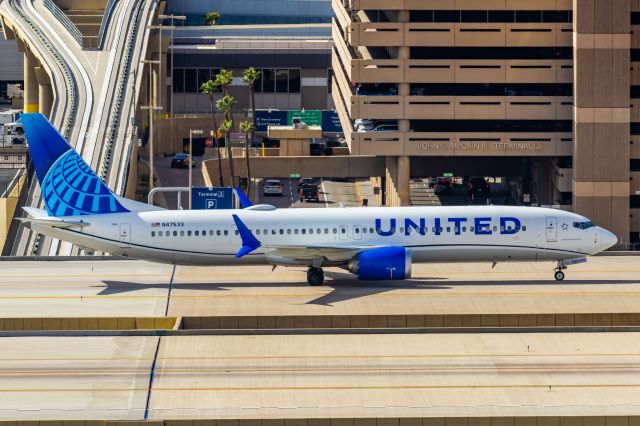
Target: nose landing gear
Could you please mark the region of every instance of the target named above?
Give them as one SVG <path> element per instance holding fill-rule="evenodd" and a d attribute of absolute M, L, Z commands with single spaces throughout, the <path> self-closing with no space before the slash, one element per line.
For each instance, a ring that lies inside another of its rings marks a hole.
<path fill-rule="evenodd" d="M 576 259 L 561 260 L 557 262 L 557 266 L 554 270 L 554 277 L 556 281 L 563 281 L 565 277 L 565 273 L 563 271 L 567 269 L 569 265 L 573 265 L 586 262 L 586 258 L 574 258 Z"/>
<path fill-rule="evenodd" d="M 322 268 L 316 267 L 310 267 L 307 272 L 307 280 L 309 285 L 314 286 L 319 286 L 323 284 L 324 282 L 324 274 Z"/>
<path fill-rule="evenodd" d="M 564 269 L 566 269 L 566 267 L 563 267 L 562 269 L 558 268 L 556 268 L 554 275 L 555 279 L 558 281 L 563 281 L 565 277 L 565 275 L 563 271 L 561 270 Z"/>

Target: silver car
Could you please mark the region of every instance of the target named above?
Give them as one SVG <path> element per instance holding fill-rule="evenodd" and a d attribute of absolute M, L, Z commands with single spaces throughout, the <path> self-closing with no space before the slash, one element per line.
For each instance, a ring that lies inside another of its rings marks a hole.
<path fill-rule="evenodd" d="M 283 185 L 281 181 L 276 179 L 269 179 L 264 182 L 263 187 L 263 196 L 269 196 L 273 195 L 282 196 L 283 194 Z"/>

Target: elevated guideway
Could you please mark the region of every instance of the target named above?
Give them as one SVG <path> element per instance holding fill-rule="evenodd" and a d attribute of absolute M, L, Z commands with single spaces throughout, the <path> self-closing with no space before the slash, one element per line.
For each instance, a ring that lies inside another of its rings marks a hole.
<path fill-rule="evenodd" d="M 0 6 L 0 13 L 5 27 L 25 53 L 25 103 L 27 112 L 42 112 L 49 116 L 54 124 L 83 157 L 117 194 L 124 194 L 132 151 L 137 134 L 134 117 L 143 74 L 133 70 L 146 54 L 149 25 L 158 6 L 158 0 L 106 0 L 100 27 L 96 21 L 97 11 L 87 12 L 86 3 L 76 2 L 80 7 L 73 9 L 73 2 L 64 2 L 61 8 L 55 0 L 5 0 Z M 12 250 L 12 255 L 66 255 L 77 254 L 79 250 L 66 243 L 36 234 L 21 226 Z M 29 190 L 28 205 L 42 208 L 39 186 L 35 183 Z M 40 94 L 43 90 L 39 79 L 34 81 L 33 76 L 50 76 L 51 103 Z"/>

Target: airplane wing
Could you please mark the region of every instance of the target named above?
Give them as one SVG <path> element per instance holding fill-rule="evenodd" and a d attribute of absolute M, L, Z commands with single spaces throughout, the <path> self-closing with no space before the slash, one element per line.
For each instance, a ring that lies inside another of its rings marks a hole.
<path fill-rule="evenodd" d="M 351 259 L 360 252 L 382 247 L 383 246 L 345 246 L 341 245 L 329 246 L 299 245 L 284 245 L 276 246 L 264 245 L 263 248 L 272 250 L 271 254 L 281 257 L 289 258 L 297 260 L 307 260 L 322 257 L 334 262 L 345 261 Z"/>
<path fill-rule="evenodd" d="M 333 245 L 263 245 L 253 234 L 237 215 L 232 215 L 237 227 L 242 240 L 242 248 L 236 253 L 236 257 L 240 258 L 252 252 L 261 247 L 268 250 L 271 255 L 297 260 L 305 260 L 314 259 L 320 257 L 326 258 L 332 261 L 345 261 L 350 259 L 360 252 L 382 247 L 383 246 L 373 246 L 341 245 L 342 244 Z"/>

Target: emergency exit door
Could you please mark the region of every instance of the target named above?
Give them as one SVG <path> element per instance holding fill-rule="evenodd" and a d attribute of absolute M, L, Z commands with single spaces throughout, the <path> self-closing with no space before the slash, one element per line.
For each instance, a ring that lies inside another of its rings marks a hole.
<path fill-rule="evenodd" d="M 551 217 L 547 217 L 546 220 L 546 238 L 547 242 L 553 242 L 557 241 L 557 218 Z"/>

